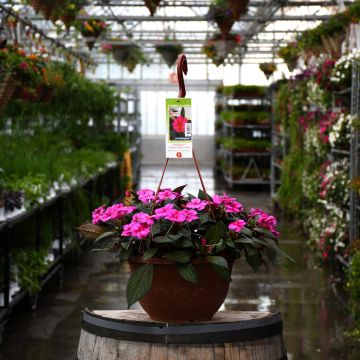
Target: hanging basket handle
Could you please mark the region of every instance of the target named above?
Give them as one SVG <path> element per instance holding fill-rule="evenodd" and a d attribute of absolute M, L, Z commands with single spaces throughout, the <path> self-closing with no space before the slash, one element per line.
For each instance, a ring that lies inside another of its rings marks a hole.
<path fill-rule="evenodd" d="M 180 54 L 177 61 L 177 75 L 178 79 L 179 91 L 178 97 L 181 98 L 185 98 L 186 94 L 185 82 L 184 81 L 184 76 L 183 74 L 187 75 L 188 69 L 186 56 L 184 54 Z"/>

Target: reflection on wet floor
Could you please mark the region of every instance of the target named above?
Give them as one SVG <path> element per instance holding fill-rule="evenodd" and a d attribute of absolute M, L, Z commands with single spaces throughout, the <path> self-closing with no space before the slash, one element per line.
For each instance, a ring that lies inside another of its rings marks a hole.
<path fill-rule="evenodd" d="M 288 268 L 279 268 L 270 273 L 263 269 L 254 275 L 248 265 L 240 260 L 235 264 L 229 293 L 223 308 L 230 310 L 280 310 L 283 318 L 285 343 L 288 351 L 289 359 L 354 360 L 359 358 L 359 349 L 349 348 L 344 336 L 344 332 L 348 323 L 346 312 L 332 294 L 327 275 L 324 270 L 317 269 L 311 254 L 306 248 L 306 240 L 301 232 L 292 224 L 281 223 L 281 246 L 296 260 L 296 264 Z M 4 335 L 4 341 L 0 351 L 0 360 L 74 360 L 80 329 L 80 312 L 85 306 L 94 309 L 126 309 L 125 284 L 127 276 L 127 265 L 120 267 L 112 254 L 89 252 L 66 266 L 62 291 L 55 287 L 50 287 L 40 295 L 38 310 L 31 312 L 19 311 L 11 316 Z M 200 185 L 193 167 L 186 168 L 174 166 L 169 168 L 164 181 L 165 186 L 172 187 L 188 183 L 188 192 L 195 194 Z M 267 191 L 240 189 L 228 192 L 237 197 L 247 207 L 255 207 L 270 208 L 271 202 Z M 156 188 L 162 170 L 157 167 L 143 167 L 140 187 Z M 209 194 L 226 190 L 224 186 L 216 182 L 211 169 L 203 169 L 203 175 Z"/>

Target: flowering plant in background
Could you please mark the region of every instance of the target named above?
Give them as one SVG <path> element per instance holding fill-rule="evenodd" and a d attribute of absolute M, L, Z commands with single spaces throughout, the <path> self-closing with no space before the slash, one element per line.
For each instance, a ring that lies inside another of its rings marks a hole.
<path fill-rule="evenodd" d="M 307 213 L 305 224 L 309 234 L 309 244 L 324 262 L 333 260 L 337 254 L 345 255 L 346 247 L 348 243 L 348 221 L 341 209 L 336 207 L 330 208 L 328 210 L 327 216 L 324 216 L 324 209 L 318 207 L 310 210 Z"/>
<path fill-rule="evenodd" d="M 314 75 L 315 81 L 322 89 L 329 90 L 331 89 L 331 85 L 330 78 L 333 71 L 335 65 L 335 61 L 331 59 L 327 58 L 326 57 L 320 64 L 315 74 Z"/>
<path fill-rule="evenodd" d="M 279 263 L 283 264 L 290 258 L 278 248 L 278 239 L 279 235 L 276 218 L 260 209 L 246 210 L 236 199 L 225 195 L 215 195 L 211 197 L 200 190 L 197 197 L 182 193 L 185 186 L 174 189 L 161 189 L 158 194 L 149 189 L 143 189 L 136 192 L 131 192 L 132 200 L 127 204 L 120 203 L 107 207 L 103 206 L 93 211 L 92 224 L 84 224 L 79 229 L 86 236 L 95 239 L 96 243 L 102 242 L 104 247 L 117 253 L 120 261 L 125 261 L 132 257 L 142 257 L 144 261 L 154 257 L 171 260 L 178 265 L 179 273 L 186 281 L 197 283 L 197 273 L 191 262 L 195 259 L 202 259 L 210 263 L 219 274 L 226 279 L 230 279 L 229 264 L 240 257 L 244 257 L 253 270 L 257 271 L 262 264 L 267 265 Z M 146 293 L 148 286 L 138 297 L 134 297 L 131 288 L 127 288 L 127 293 L 129 305 L 138 300 Z M 152 271 L 151 267 L 147 264 L 148 271 Z"/>
<path fill-rule="evenodd" d="M 349 191 L 350 185 L 350 166 L 348 157 L 344 159 L 330 163 L 325 167 L 325 171 L 320 174 L 321 180 L 319 198 L 324 200 L 326 203 L 335 204 L 340 207 L 344 207 L 348 206 L 350 193 Z"/>
<path fill-rule="evenodd" d="M 215 34 L 210 40 L 209 38 L 202 48 L 202 51 L 207 57 L 211 59 L 216 66 L 223 64 L 225 60 L 233 53 L 236 48 L 242 41 L 242 37 L 238 34 L 228 34 L 225 38 L 220 34 Z M 231 59 L 228 60 L 231 61 Z"/>
<path fill-rule="evenodd" d="M 349 150 L 350 146 L 351 132 L 353 117 L 349 113 L 348 115 L 341 113 L 337 120 L 332 127 L 329 136 L 329 141 L 332 148 L 342 149 Z"/>
<path fill-rule="evenodd" d="M 100 36 L 100 34 L 106 31 L 108 26 L 105 22 L 98 19 L 91 19 L 84 21 L 80 21 L 76 24 L 81 33 L 84 37 L 96 37 Z"/>
<path fill-rule="evenodd" d="M 275 63 L 261 63 L 259 66 L 260 70 L 264 73 L 267 79 L 275 72 L 277 68 Z"/>
<path fill-rule="evenodd" d="M 355 51 L 342 56 L 342 57 L 336 62 L 330 77 L 330 81 L 335 89 L 340 90 L 349 88 L 351 85 L 351 83 L 352 61 L 356 59 L 360 59 L 360 51 Z"/>

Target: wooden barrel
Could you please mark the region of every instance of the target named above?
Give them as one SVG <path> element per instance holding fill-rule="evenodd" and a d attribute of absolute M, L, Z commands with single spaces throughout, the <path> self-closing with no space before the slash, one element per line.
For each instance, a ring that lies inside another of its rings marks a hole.
<path fill-rule="evenodd" d="M 77 356 L 77 360 L 124 360 L 128 359 L 135 360 L 213 360 L 273 360 L 288 359 L 282 336 L 282 324 L 280 313 L 258 312 L 244 312 L 230 311 L 218 312 L 211 321 L 207 322 L 179 324 L 170 324 L 152 321 L 143 311 L 136 310 L 118 311 L 90 311 L 86 309 L 82 314 L 82 327 Z"/>

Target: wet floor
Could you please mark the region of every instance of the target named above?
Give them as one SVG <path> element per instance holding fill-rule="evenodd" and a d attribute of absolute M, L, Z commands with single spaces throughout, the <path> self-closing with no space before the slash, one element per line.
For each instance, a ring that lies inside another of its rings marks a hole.
<path fill-rule="evenodd" d="M 349 346 L 344 335 L 349 320 L 344 309 L 334 296 L 326 272 L 316 267 L 313 257 L 306 247 L 306 240 L 302 234 L 293 224 L 281 223 L 282 236 L 281 245 L 296 261 L 296 265 L 286 268 L 277 269 L 270 273 L 264 270 L 254 274 L 246 263 L 239 261 L 234 265 L 233 279 L 228 296 L 223 307 L 229 310 L 281 310 L 284 325 L 284 336 L 289 359 L 354 360 L 360 359 L 359 350 Z M 38 309 L 34 312 L 20 311 L 11 316 L 6 328 L 3 344 L 0 349 L 0 360 L 74 360 L 80 329 L 80 310 L 86 307 L 93 309 L 126 309 L 125 288 L 127 273 L 127 266 L 120 267 L 111 254 L 89 252 L 66 266 L 62 291 L 52 285 L 41 293 Z M 165 186 L 172 187 L 189 183 L 189 192 L 194 192 L 200 185 L 193 168 L 170 167 L 164 181 Z M 270 209 L 271 202 L 267 191 L 241 190 L 229 192 L 234 195 L 247 207 L 260 207 Z M 140 187 L 155 188 L 161 171 L 158 167 L 143 167 Z M 209 193 L 226 191 L 225 187 L 214 179 L 211 168 L 203 170 L 203 176 Z"/>

